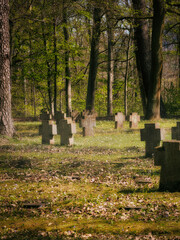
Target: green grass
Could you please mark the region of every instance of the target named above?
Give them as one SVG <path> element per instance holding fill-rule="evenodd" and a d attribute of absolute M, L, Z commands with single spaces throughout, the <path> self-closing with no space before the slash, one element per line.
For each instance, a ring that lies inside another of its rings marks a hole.
<path fill-rule="evenodd" d="M 115 130 L 113 121 L 98 121 L 94 137 L 82 137 L 82 130 L 77 125 L 77 133 L 74 138 L 75 144 L 71 147 L 60 146 L 60 136 L 55 136 L 55 145 L 41 145 L 41 138 L 38 134 L 38 122 L 15 122 L 16 134 L 13 139 L 0 136 L 0 234 L 0 239 L 101 239 L 147 239 L 152 236 L 156 239 L 180 239 L 180 193 L 158 192 L 160 167 L 154 167 L 153 158 L 144 158 L 144 142 L 140 141 L 140 130 L 130 130 L 127 121 L 123 130 Z M 176 125 L 176 120 L 160 120 L 160 126 L 166 129 L 166 140 L 171 139 L 171 127 Z M 152 180 L 150 184 L 139 184 L 134 180 L 137 176 Z M 40 208 L 25 208 L 25 203 L 42 203 Z M 129 206 L 141 207 L 139 209 L 125 209 Z M 146 122 L 142 121 L 138 127 L 143 128 Z"/>

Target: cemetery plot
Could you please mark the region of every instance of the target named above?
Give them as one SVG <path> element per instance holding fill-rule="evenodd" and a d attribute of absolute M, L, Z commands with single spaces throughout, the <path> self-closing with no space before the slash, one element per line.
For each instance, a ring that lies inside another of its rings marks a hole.
<path fill-rule="evenodd" d="M 59 146 L 59 136 L 55 136 L 55 145 L 41 145 L 41 137 L 37 135 L 38 123 L 31 123 L 26 130 L 24 122 L 15 126 L 18 131 L 17 137 L 13 139 L 1 139 L 0 144 L 0 211 L 1 215 L 0 222 L 0 239 L 7 239 L 57 239 L 57 235 L 61 239 L 83 239 L 88 236 L 92 239 L 148 239 L 150 235 L 155 239 L 178 239 L 180 232 L 180 192 L 171 193 L 167 191 L 159 193 L 160 166 L 154 166 L 154 158 L 144 158 L 144 146 L 140 140 L 140 131 L 117 131 L 114 127 L 114 122 L 96 122 L 97 134 L 90 138 L 85 138 L 80 134 L 75 135 L 75 145 L 71 147 Z M 168 137 L 171 138 L 171 127 L 176 125 L 174 120 L 169 126 Z M 144 123 L 140 123 L 141 129 Z M 127 123 L 124 128 L 128 128 Z"/>

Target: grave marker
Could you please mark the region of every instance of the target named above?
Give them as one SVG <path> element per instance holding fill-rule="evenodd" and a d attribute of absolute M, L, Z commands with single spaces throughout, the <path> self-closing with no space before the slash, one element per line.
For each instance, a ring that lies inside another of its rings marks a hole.
<path fill-rule="evenodd" d="M 160 129 L 158 123 L 153 123 L 151 124 L 145 124 L 145 128 L 140 130 L 141 137 L 141 141 L 145 141 L 145 154 L 147 157 L 151 157 L 154 152 L 155 147 L 159 146 L 160 145 L 160 141 L 164 139 L 164 129 Z"/>
<path fill-rule="evenodd" d="M 39 126 L 39 132 L 41 133 L 42 137 L 42 144 L 54 144 L 54 135 L 58 134 L 57 133 L 57 127 L 53 120 L 52 121 L 52 116 L 48 113 L 47 112 L 43 112 L 40 116 L 41 121 L 42 119 L 42 124 L 40 128 Z"/>
<path fill-rule="evenodd" d="M 71 117 L 73 121 L 77 121 L 79 119 L 80 115 L 80 113 L 78 111 L 74 110 L 73 109 L 71 113 L 70 111 L 70 117 Z"/>
<path fill-rule="evenodd" d="M 88 114 L 84 114 L 84 116 L 82 116 L 81 121 L 81 125 L 83 128 L 83 136 L 93 136 L 94 134 L 94 128 L 96 125 L 96 116 L 95 114 L 91 114 L 91 112 L 86 113 Z"/>
<path fill-rule="evenodd" d="M 160 181 L 159 186 L 159 190 L 164 191 L 169 191 L 171 192 L 180 191 L 180 141 L 176 140 L 170 140 L 172 141 L 167 141 L 163 142 L 163 147 L 158 147 L 155 149 L 154 162 L 156 166 L 161 166 Z"/>
<path fill-rule="evenodd" d="M 74 121 L 73 122 L 71 117 L 66 117 L 66 114 L 65 114 L 61 112 L 57 112 L 56 116 L 57 126 L 57 131 L 59 135 L 60 133 L 61 139 L 61 145 L 73 145 L 74 143 L 74 138 L 73 134 L 77 133 L 76 132 L 76 125 Z"/>
<path fill-rule="evenodd" d="M 172 139 L 179 140 L 180 140 L 180 122 L 177 122 L 177 126 L 176 127 L 172 127 Z"/>
<path fill-rule="evenodd" d="M 138 113 L 134 112 L 129 116 L 129 124 L 130 128 L 137 128 L 138 127 L 138 123 L 140 120 L 140 115 L 139 117 Z"/>
<path fill-rule="evenodd" d="M 123 113 L 121 112 L 119 112 L 115 114 L 115 129 L 123 128 L 123 124 L 125 120 L 125 117 Z"/>

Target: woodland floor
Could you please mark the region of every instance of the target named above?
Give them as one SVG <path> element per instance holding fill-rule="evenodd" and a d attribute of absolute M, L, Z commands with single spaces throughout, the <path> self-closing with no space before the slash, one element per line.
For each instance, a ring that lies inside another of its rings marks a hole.
<path fill-rule="evenodd" d="M 77 133 L 75 137 L 75 145 L 71 147 L 60 146 L 60 137 L 56 136 L 54 145 L 42 145 L 38 130 L 39 122 L 15 122 L 16 136 L 11 139 L 0 136 L 0 239 L 15 239 L 19 240 L 30 239 L 94 239 L 180 239 L 180 193 L 159 192 L 158 188 L 160 173 L 160 167 L 155 167 L 153 158 L 144 158 L 144 149 L 145 143 L 140 141 L 140 130 L 130 130 L 126 121 L 124 130 L 115 130 L 113 121 L 98 121 L 94 137 L 82 137 L 82 130 L 77 125 Z M 160 120 L 160 126 L 166 128 L 166 140 L 171 139 L 170 128 L 176 125 L 176 120 Z M 145 122 L 141 122 L 138 128 L 143 128 Z"/>

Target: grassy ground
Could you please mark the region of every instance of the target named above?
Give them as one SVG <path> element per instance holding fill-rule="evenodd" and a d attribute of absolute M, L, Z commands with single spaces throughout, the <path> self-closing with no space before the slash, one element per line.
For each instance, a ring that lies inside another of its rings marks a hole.
<path fill-rule="evenodd" d="M 15 122 L 16 136 L 12 139 L 0 137 L 0 239 L 7 239 L 78 239 L 180 239 L 180 193 L 158 192 L 160 167 L 154 167 L 153 158 L 144 158 L 144 142 L 141 142 L 139 130 L 130 130 L 127 123 L 122 131 L 115 130 L 113 122 L 104 121 L 97 124 L 94 137 L 82 137 L 82 130 L 77 127 L 77 133 L 75 137 L 75 145 L 71 147 L 59 146 L 60 137 L 56 136 L 54 145 L 41 145 L 41 138 L 38 134 L 38 122 Z M 166 139 L 171 139 L 170 128 L 176 125 L 176 120 L 164 120 L 160 122 L 160 126 L 166 128 Z M 147 183 L 138 183 L 139 178 L 147 180 Z M 139 127 L 143 128 L 145 122 L 141 122 Z"/>

